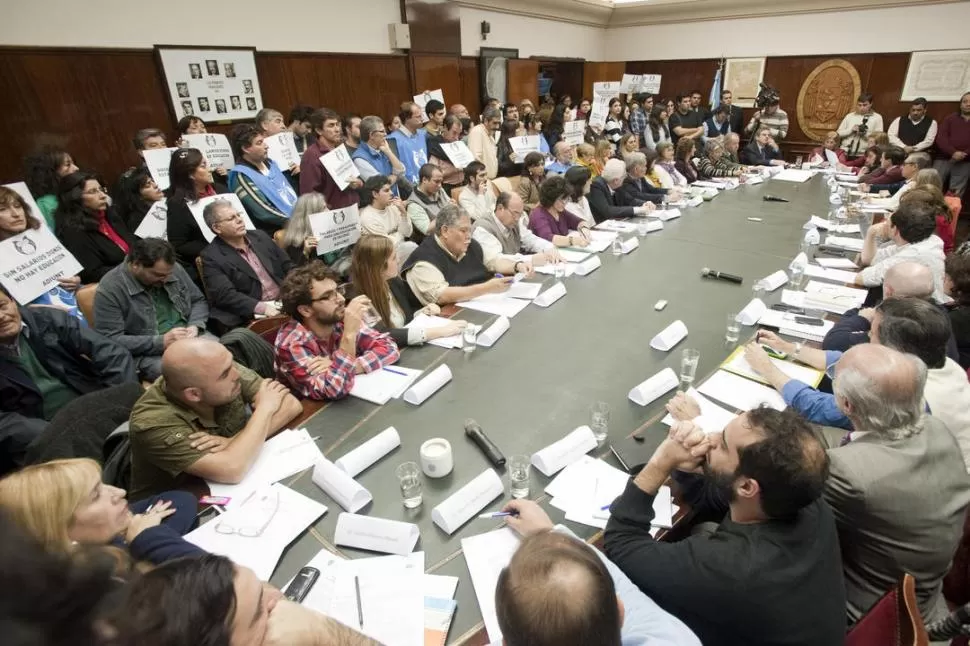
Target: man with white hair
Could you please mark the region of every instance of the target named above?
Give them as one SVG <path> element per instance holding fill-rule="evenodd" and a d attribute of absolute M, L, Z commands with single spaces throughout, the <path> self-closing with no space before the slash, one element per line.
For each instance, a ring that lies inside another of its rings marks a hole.
<path fill-rule="evenodd" d="M 740 166 L 739 154 L 740 146 L 740 138 L 739 134 L 735 132 L 730 132 L 724 138 L 724 147 L 725 153 L 724 155 L 728 161 Z"/>
<path fill-rule="evenodd" d="M 602 174 L 592 181 L 589 194 L 587 198 L 594 218 L 597 223 L 610 219 L 627 218 L 638 216 L 645 216 L 656 207 L 651 203 L 639 206 L 622 206 L 617 197 L 617 190 L 622 186 L 627 174 L 623 160 L 611 159 L 605 165 Z"/>
<path fill-rule="evenodd" d="M 554 159 L 545 165 L 545 171 L 549 173 L 562 175 L 575 164 L 575 147 L 567 143 L 560 141 L 553 148 Z"/>
<path fill-rule="evenodd" d="M 637 207 L 649 205 L 648 209 L 652 211 L 656 203 L 660 203 L 665 195 L 673 201 L 677 201 L 680 197 L 681 193 L 679 189 L 667 189 L 655 187 L 645 180 L 648 169 L 648 159 L 646 154 L 639 152 L 635 152 L 627 155 L 625 165 L 627 174 L 618 192 L 618 202 L 622 205 L 628 205 Z M 651 151 L 651 159 L 656 159 L 656 153 Z"/>

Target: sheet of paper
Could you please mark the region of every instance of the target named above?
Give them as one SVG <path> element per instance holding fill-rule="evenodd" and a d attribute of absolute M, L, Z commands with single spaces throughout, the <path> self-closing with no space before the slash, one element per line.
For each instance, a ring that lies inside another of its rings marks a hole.
<path fill-rule="evenodd" d="M 299 165 L 301 161 L 301 156 L 296 147 L 293 133 L 288 130 L 284 131 L 272 136 L 264 137 L 264 143 L 266 144 L 269 158 L 277 164 L 281 170 L 286 171 L 293 165 Z"/>
<path fill-rule="evenodd" d="M 773 389 L 724 370 L 718 370 L 715 374 L 701 385 L 698 389 L 700 393 L 740 410 L 747 411 L 765 404 L 778 410 L 784 410 L 787 406 L 779 393 Z"/>
<path fill-rule="evenodd" d="M 173 147 L 168 148 L 146 149 L 141 151 L 142 157 L 149 172 L 152 178 L 155 182 L 160 191 L 166 191 L 170 186 L 169 171 L 172 154 L 179 148 Z"/>
<path fill-rule="evenodd" d="M 335 465 L 347 473 L 350 477 L 354 477 L 402 444 L 397 429 L 392 426 L 335 461 Z"/>
<path fill-rule="evenodd" d="M 167 199 L 162 199 L 152 204 L 142 221 L 134 233 L 138 237 L 143 239 L 148 238 L 154 238 L 167 239 Z"/>
<path fill-rule="evenodd" d="M 539 152 L 540 146 L 539 135 L 532 136 L 510 137 L 509 142 L 513 151 L 519 158 L 520 163 L 524 159 L 526 155 L 532 152 Z"/>
<path fill-rule="evenodd" d="M 448 326 L 457 321 L 451 319 L 419 313 L 415 315 L 411 322 L 404 326 L 407 328 L 414 328 L 426 330 Z M 450 349 L 460 349 L 462 346 L 462 337 L 460 333 L 447 337 L 442 337 L 428 341 L 428 343 L 437 346 Z"/>
<path fill-rule="evenodd" d="M 204 133 L 202 134 L 183 134 L 182 138 L 186 147 L 198 149 L 206 158 L 210 169 L 221 168 L 228 170 L 235 166 L 235 160 L 227 136 L 219 133 Z"/>
<path fill-rule="evenodd" d="M 838 269 L 828 268 L 810 264 L 805 267 L 804 274 L 807 276 L 829 280 L 834 282 L 852 284 L 856 276 L 856 272 L 847 271 Z"/>
<path fill-rule="evenodd" d="M 76 275 L 83 269 L 82 265 L 47 226 L 42 226 L 35 229 L 28 229 L 4 240 L 0 241 L 0 281 L 14 299 L 20 304 L 25 306 L 57 285 L 57 278 L 61 277 L 65 278 Z"/>
<path fill-rule="evenodd" d="M 570 145 L 579 145 L 583 143 L 585 134 L 586 124 L 586 120 L 574 120 L 563 123 L 563 141 Z"/>
<path fill-rule="evenodd" d="M 695 388 L 691 387 L 686 394 L 696 401 L 702 414 L 693 421 L 707 433 L 722 432 L 725 426 L 735 418 L 736 414 L 721 407 L 699 393 Z M 660 421 L 667 426 L 672 426 L 676 420 L 669 413 Z"/>
<path fill-rule="evenodd" d="M 809 294 L 819 294 L 836 295 L 844 298 L 848 301 L 858 302 L 860 306 L 867 296 L 868 292 L 866 288 L 852 287 L 841 285 L 835 285 L 828 283 L 823 283 L 816 281 L 809 281 L 805 288 L 805 292 Z"/>
<path fill-rule="evenodd" d="M 858 269 L 857 265 L 849 259 L 845 258 L 830 258 L 816 257 L 815 262 L 823 267 L 835 269 Z"/>
<path fill-rule="evenodd" d="M 439 88 L 435 90 L 426 90 L 420 94 L 413 96 L 414 103 L 417 104 L 421 111 L 421 115 L 422 123 L 427 123 L 428 119 L 426 112 L 426 105 L 432 100 L 436 100 L 445 105 L 443 90 Z"/>
<path fill-rule="evenodd" d="M 483 347 L 492 347 L 510 328 L 510 319 L 504 316 L 499 316 L 489 327 L 479 332 L 475 344 Z"/>
<path fill-rule="evenodd" d="M 462 551 L 468 568 L 490 643 L 498 645 L 502 643 L 502 637 L 495 611 L 495 590 L 501 570 L 506 567 L 520 544 L 520 540 L 513 530 L 506 526 L 498 530 L 461 539 Z"/>
<path fill-rule="evenodd" d="M 563 271 L 563 278 L 568 277 L 573 275 L 576 271 L 578 263 L 565 262 L 559 264 Z M 556 265 L 552 264 L 547 264 L 533 268 L 537 274 L 538 273 L 548 275 L 556 275 Z"/>
<path fill-rule="evenodd" d="M 334 539 L 334 545 L 348 546 L 371 551 L 401 555 L 406 555 L 412 552 L 420 536 L 419 528 L 415 524 L 351 513 L 341 513 L 338 518 Z"/>
<path fill-rule="evenodd" d="M 508 289 L 503 295 L 509 298 L 532 300 L 536 298 L 542 289 L 542 283 L 520 281 L 511 284 Z"/>
<path fill-rule="evenodd" d="M 340 468 L 325 458 L 316 461 L 311 478 L 314 483 L 322 489 L 344 509 L 351 512 L 356 512 L 369 503 L 372 499 L 371 493 Z"/>
<path fill-rule="evenodd" d="M 590 256 L 591 251 L 568 249 L 559 249 L 559 253 L 564 261 L 575 263 L 581 262 Z"/>
<path fill-rule="evenodd" d="M 556 473 L 571 463 L 579 459 L 597 446 L 597 442 L 589 426 L 584 425 L 576 429 L 563 438 L 533 454 L 531 458 L 531 463 L 544 474 L 548 477 Z"/>
<path fill-rule="evenodd" d="M 439 599 L 453 599 L 459 582 L 459 578 L 454 576 L 425 574 L 423 578 L 424 586 L 424 596 Z"/>
<path fill-rule="evenodd" d="M 512 318 L 528 306 L 529 301 L 517 298 L 511 298 L 504 294 L 486 294 L 469 300 L 456 303 L 457 306 L 465 308 L 505 317 Z"/>
<path fill-rule="evenodd" d="M 783 325 L 779 327 L 779 335 L 793 336 L 821 343 L 828 332 L 834 327 L 834 322 L 830 321 L 824 321 L 822 326 L 813 326 L 786 321 Z"/>
<path fill-rule="evenodd" d="M 637 225 L 633 222 L 617 220 L 606 220 L 596 225 L 594 230 L 599 230 L 623 233 L 632 233 L 637 231 Z"/>
<path fill-rule="evenodd" d="M 351 180 L 360 177 L 360 173 L 353 161 L 351 155 L 344 144 L 343 144 L 320 156 L 319 160 L 327 171 L 331 176 L 341 191 L 347 189 Z"/>
<path fill-rule="evenodd" d="M 822 379 L 824 373 L 807 366 L 772 357 L 770 359 L 773 365 L 789 377 L 815 387 Z M 743 347 L 738 347 L 722 364 L 720 368 L 766 385 L 770 384 L 752 368 L 746 359 Z"/>
<path fill-rule="evenodd" d="M 451 143 L 445 142 L 441 143 L 442 148 L 449 160 L 456 168 L 463 169 L 467 167 L 467 165 L 476 160 L 473 154 L 464 142 L 459 140 Z"/>
<path fill-rule="evenodd" d="M 651 340 L 650 345 L 652 348 L 663 351 L 668 351 L 688 335 L 688 331 L 686 326 L 680 319 L 672 323 L 659 333 Z"/>
<path fill-rule="evenodd" d="M 664 394 L 677 387 L 679 383 L 679 379 L 675 373 L 670 367 L 666 367 L 657 373 L 633 388 L 628 394 L 629 399 L 638 405 L 645 406 L 651 403 Z"/>
<path fill-rule="evenodd" d="M 356 243 L 361 235 L 358 205 L 353 203 L 347 207 L 310 214 L 308 218 L 311 230 L 317 241 L 316 251 L 318 256 L 344 248 Z"/>
<path fill-rule="evenodd" d="M 865 242 L 860 238 L 851 238 L 828 235 L 825 240 L 825 244 L 858 252 L 862 251 Z"/>
<path fill-rule="evenodd" d="M 667 221 L 681 217 L 682 215 L 681 211 L 677 208 L 669 208 L 667 209 L 659 209 L 649 212 L 647 217 L 657 218 L 663 221 Z"/>
<path fill-rule="evenodd" d="M 502 481 L 493 469 L 487 469 L 436 506 L 432 511 L 432 519 L 435 524 L 449 535 L 453 533 L 491 502 L 504 494 L 504 486 Z"/>
<path fill-rule="evenodd" d="M 356 375 L 350 395 L 381 406 L 393 398 L 399 398 L 418 378 L 423 371 L 395 365 L 388 368 L 382 368 L 372 372 Z"/>
<path fill-rule="evenodd" d="M 533 303 L 541 307 L 548 307 L 566 295 L 567 291 L 565 285 L 560 281 L 547 289 L 534 299 Z"/>
<path fill-rule="evenodd" d="M 452 379 L 452 374 L 448 366 L 443 364 L 430 373 L 423 379 L 415 384 L 404 393 L 404 400 L 409 403 L 415 405 L 419 405 L 440 389 Z"/>
<path fill-rule="evenodd" d="M 673 518 L 679 510 L 678 506 L 673 503 L 672 494 L 668 486 L 661 486 L 656 495 L 653 502 L 654 518 L 651 522 L 651 526 L 655 529 L 670 529 L 673 525 Z M 583 514 L 573 511 L 567 514 L 566 519 L 585 524 L 604 530 L 610 518 L 610 509 L 596 508 L 592 514 Z"/>

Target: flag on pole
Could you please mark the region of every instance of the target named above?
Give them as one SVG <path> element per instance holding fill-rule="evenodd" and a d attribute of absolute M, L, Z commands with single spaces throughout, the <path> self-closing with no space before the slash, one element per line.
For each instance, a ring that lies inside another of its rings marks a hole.
<path fill-rule="evenodd" d="M 724 63 L 723 58 L 718 64 L 709 97 L 709 104 L 712 111 L 714 109 L 720 104 L 722 87 L 722 71 Z"/>

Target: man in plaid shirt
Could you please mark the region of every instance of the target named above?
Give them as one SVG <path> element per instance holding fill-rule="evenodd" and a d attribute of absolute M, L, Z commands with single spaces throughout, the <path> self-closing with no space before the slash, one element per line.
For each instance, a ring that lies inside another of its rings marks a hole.
<path fill-rule="evenodd" d="M 644 147 L 643 134 L 646 128 L 649 115 L 653 108 L 654 99 L 652 94 L 638 94 L 634 96 L 635 104 L 630 114 L 629 124 L 631 132 L 638 137 L 638 147 Z"/>
<path fill-rule="evenodd" d="M 368 373 L 396 362 L 400 356 L 398 348 L 389 335 L 376 331 L 363 323 L 364 314 L 371 306 L 369 298 L 360 296 L 347 303 L 338 284 L 338 276 L 318 260 L 290 272 L 281 285 L 282 310 L 293 318 L 281 327 L 276 338 L 276 370 L 279 378 L 303 397 L 317 400 L 342 398 L 352 390 L 356 374 Z"/>

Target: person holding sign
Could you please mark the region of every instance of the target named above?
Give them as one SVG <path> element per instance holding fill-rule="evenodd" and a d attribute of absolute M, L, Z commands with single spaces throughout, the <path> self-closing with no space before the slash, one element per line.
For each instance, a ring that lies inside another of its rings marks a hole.
<path fill-rule="evenodd" d="M 131 231 L 136 232 L 147 214 L 154 204 L 165 199 L 164 193 L 160 190 L 146 167 L 141 167 L 119 179 L 119 195 L 117 196 L 116 207 L 125 223 Z"/>
<path fill-rule="evenodd" d="M 622 116 L 624 105 L 618 98 L 612 98 L 609 103 L 609 112 L 602 133 L 609 142 L 613 144 L 615 148 L 618 148 L 624 129 L 624 124 Z"/>
<path fill-rule="evenodd" d="M 282 239 L 278 242 L 295 266 L 302 266 L 316 259 L 322 260 L 327 267 L 343 277 L 348 275 L 350 263 L 350 248 L 346 247 L 318 255 L 317 250 L 318 238 L 314 232 L 310 216 L 330 210 L 322 195 L 318 193 L 307 193 L 298 199 L 292 215 L 283 231 Z"/>
<path fill-rule="evenodd" d="M 194 203 L 203 198 L 229 192 L 227 188 L 214 184 L 213 175 L 204 156 L 198 149 L 184 148 L 177 151 L 172 155 L 169 172 L 170 182 L 167 204 L 167 238 L 174 248 L 183 266 L 194 272 L 196 259 L 208 243 L 189 207 L 190 202 Z"/>
<path fill-rule="evenodd" d="M 316 140 L 306 151 L 301 158 L 300 189 L 301 195 L 315 192 L 321 194 L 330 208 L 339 209 L 358 203 L 359 197 L 357 190 L 364 184 L 360 178 L 349 179 L 346 187 L 342 188 L 323 164 L 322 157 L 342 145 L 341 120 L 337 113 L 327 108 L 321 108 L 311 114 L 310 121 Z"/>
<path fill-rule="evenodd" d="M 540 204 L 529 213 L 529 229 L 538 237 L 550 241 L 557 247 L 587 247 L 590 240 L 590 226 L 580 217 L 566 210 L 566 202 L 569 195 L 565 179 L 558 175 L 547 178 L 540 187 Z M 578 231 L 572 235 L 570 231 Z"/>
<path fill-rule="evenodd" d="M 24 178 L 30 192 L 35 198 L 36 203 L 48 227 L 54 231 L 54 213 L 58 205 L 57 201 L 58 185 L 62 178 L 79 170 L 69 152 L 53 147 L 45 147 L 27 156 L 24 160 Z"/>
<path fill-rule="evenodd" d="M 255 120 L 255 124 L 264 137 L 270 137 L 284 132 L 288 132 L 282 113 L 274 109 L 268 108 L 264 108 L 256 114 Z M 300 173 L 300 165 L 294 162 L 282 172 L 291 186 L 294 192 L 299 185 L 299 180 L 296 176 Z M 240 156 L 235 154 L 237 158 Z"/>
<path fill-rule="evenodd" d="M 428 145 L 429 162 L 440 168 L 443 174 L 442 183 L 443 189 L 450 195 L 454 188 L 461 186 L 464 181 L 464 170 L 454 165 L 441 144 L 452 143 L 461 140 L 462 130 L 461 119 L 454 115 L 448 115 L 445 119 L 441 136 L 429 138 Z"/>
<path fill-rule="evenodd" d="M 414 231 L 403 202 L 392 193 L 390 181 L 386 176 L 376 175 L 365 181 L 361 197 L 362 208 L 359 215 L 362 234 L 385 235 L 391 240 L 398 252 L 402 261 L 411 253 L 416 245 L 411 242 L 406 242 Z"/>
<path fill-rule="evenodd" d="M 497 145 L 498 165 L 497 177 L 514 177 L 520 175 L 522 170 L 522 158 L 516 153 L 510 140 L 516 137 L 520 123 L 516 120 L 507 120 L 502 123 L 500 130 L 501 134 Z"/>
<path fill-rule="evenodd" d="M 823 145 L 814 149 L 809 159 L 810 162 L 819 164 L 822 168 L 829 167 L 835 168 L 840 164 L 845 164 L 848 162 L 845 152 L 841 147 L 841 138 L 836 131 L 828 131 L 826 135 Z"/>
<path fill-rule="evenodd" d="M 297 199 L 297 195 L 281 169 L 268 155 L 268 149 L 259 130 L 254 125 L 240 124 L 233 129 L 229 137 L 237 164 L 229 172 L 229 187 L 237 195 L 256 226 L 270 235 L 283 227 L 290 216 Z"/>
<path fill-rule="evenodd" d="M 498 152 L 495 134 L 499 131 L 502 121 L 502 115 L 498 108 L 489 107 L 484 110 L 482 116 L 482 123 L 475 126 L 469 132 L 467 146 L 478 162 L 484 164 L 487 179 L 493 179 L 498 176 Z"/>
<path fill-rule="evenodd" d="M 388 177 L 392 185 L 392 191 L 395 195 L 399 195 L 397 181 L 405 174 L 405 167 L 395 155 L 387 141 L 387 131 L 381 118 L 376 116 L 367 116 L 362 119 L 360 124 L 361 144 L 353 154 L 352 158 L 360 174 L 361 179 L 365 181 L 369 178 L 379 174 Z"/>
<path fill-rule="evenodd" d="M 422 120 L 422 112 L 420 107 L 415 103 L 409 101 L 402 104 L 399 116 L 401 120 L 401 126 L 387 136 L 387 140 L 395 142 L 397 155 L 405 167 L 404 175 L 410 184 L 417 184 L 420 167 L 428 162 L 427 153 L 427 132 L 421 128 Z"/>

